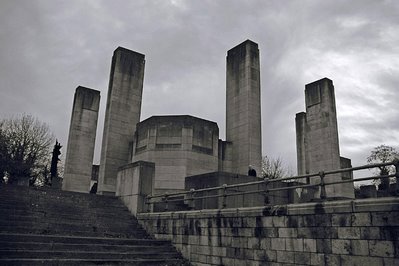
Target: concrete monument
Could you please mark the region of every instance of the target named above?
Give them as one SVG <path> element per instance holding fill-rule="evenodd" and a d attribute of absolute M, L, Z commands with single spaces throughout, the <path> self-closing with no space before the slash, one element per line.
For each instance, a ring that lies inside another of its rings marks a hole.
<path fill-rule="evenodd" d="M 92 171 L 92 167 L 96 134 L 100 97 L 100 93 L 101 92 L 80 86 L 76 90 L 75 94 L 69 132 L 66 156 L 63 182 L 62 189 L 64 190 L 89 193 L 90 183 Z"/>
<path fill-rule="evenodd" d="M 261 116 L 260 75 L 259 52 L 257 43 L 247 40 L 228 51 L 227 55 L 226 86 L 226 141 L 232 143 L 232 167 L 231 172 L 246 175 L 248 170 L 248 166 L 252 165 L 259 173 L 261 168 Z"/>
<path fill-rule="evenodd" d="M 297 158 L 298 174 L 301 175 L 323 171 L 335 170 L 350 166 L 350 160 L 340 156 L 336 110 L 334 88 L 332 80 L 325 78 L 311 83 L 305 86 L 305 93 L 306 113 L 303 112 L 296 115 L 297 145 Z M 353 186 L 350 182 L 349 184 L 338 184 L 326 186 L 327 197 L 339 197 L 354 198 Z M 337 181 L 352 177 L 349 175 L 336 174 L 326 176 L 326 183 Z M 318 183 L 320 178 L 312 178 L 307 182 L 314 183 Z"/>
<path fill-rule="evenodd" d="M 113 194 L 115 190 L 118 168 L 129 163 L 129 156 L 136 127 L 136 125 L 140 120 L 145 60 L 145 55 L 124 48 L 118 47 L 114 52 L 112 61 L 105 118 L 103 136 L 99 174 L 98 189 L 98 194 Z"/>
<path fill-rule="evenodd" d="M 118 169 L 122 169 L 127 164 L 142 161 L 154 163 L 154 192 L 185 190 L 185 177 L 213 172 L 222 171 L 238 174 L 247 175 L 248 166 L 252 165 L 260 174 L 261 166 L 261 119 L 260 96 L 260 70 L 258 45 L 252 41 L 247 40 L 227 52 L 226 92 L 226 142 L 219 139 L 219 126 L 214 122 L 186 115 L 168 116 L 154 116 L 140 122 L 145 56 L 139 53 L 120 47 L 115 50 L 112 61 L 106 108 L 98 182 L 98 194 L 115 194 L 116 186 Z"/>

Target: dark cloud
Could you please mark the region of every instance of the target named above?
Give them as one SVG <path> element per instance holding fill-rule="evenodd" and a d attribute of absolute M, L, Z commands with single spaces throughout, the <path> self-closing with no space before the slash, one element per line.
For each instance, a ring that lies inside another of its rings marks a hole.
<path fill-rule="evenodd" d="M 216 121 L 224 139 L 225 109 L 225 59 L 227 50 L 247 39 L 251 39 L 259 44 L 261 56 L 262 112 L 263 132 L 263 153 L 273 157 L 280 157 L 295 169 L 296 161 L 294 114 L 304 110 L 304 85 L 327 76 L 335 82 L 341 152 L 358 164 L 365 163 L 365 158 L 373 147 L 383 143 L 398 147 L 399 124 L 398 117 L 399 108 L 394 99 L 398 82 L 399 62 L 397 58 L 399 50 L 399 4 L 395 1 L 286 1 L 121 1 L 1 1 L 0 6 L 0 116 L 22 112 L 31 113 L 48 122 L 65 147 L 74 91 L 78 84 L 102 91 L 101 109 L 97 143 L 101 139 L 110 65 L 113 50 L 119 45 L 146 54 L 146 66 L 142 118 L 157 114 L 189 114 Z M 97 144 L 97 162 L 99 152 Z"/>

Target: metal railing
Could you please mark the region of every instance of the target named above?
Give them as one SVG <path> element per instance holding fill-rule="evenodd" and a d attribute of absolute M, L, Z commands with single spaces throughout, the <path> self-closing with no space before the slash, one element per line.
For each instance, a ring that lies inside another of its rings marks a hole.
<path fill-rule="evenodd" d="M 160 203 L 164 204 L 164 210 L 167 211 L 170 203 L 175 202 L 180 202 L 183 200 L 186 202 L 192 203 L 196 200 L 203 199 L 222 198 L 222 208 L 226 207 L 227 197 L 250 194 L 261 193 L 265 195 L 271 192 L 290 190 L 301 188 L 320 188 L 319 200 L 326 200 L 330 197 L 334 197 L 334 195 L 327 195 L 326 188 L 328 186 L 339 184 L 343 184 L 380 179 L 387 179 L 395 177 L 396 181 L 396 195 L 399 195 L 399 159 L 391 162 L 365 165 L 357 167 L 328 171 L 322 171 L 318 173 L 275 179 L 264 178 L 257 181 L 235 184 L 225 184 L 216 187 L 196 189 L 190 189 L 189 191 L 185 191 L 172 193 L 166 193 L 155 195 L 147 196 L 145 202 L 149 212 L 152 204 Z M 372 176 L 342 180 L 335 180 L 331 182 L 326 182 L 330 176 L 345 173 L 375 168 L 387 167 L 390 166 L 395 166 L 395 174 Z M 312 182 L 285 187 L 268 188 L 269 185 L 278 182 L 285 182 L 300 181 L 306 179 L 312 179 Z M 248 186 L 263 185 L 263 189 L 258 189 L 246 191 L 231 192 L 230 190 L 235 188 L 250 187 Z M 217 194 L 209 195 L 203 195 L 195 196 L 199 194 L 209 193 L 210 192 L 217 192 Z"/>

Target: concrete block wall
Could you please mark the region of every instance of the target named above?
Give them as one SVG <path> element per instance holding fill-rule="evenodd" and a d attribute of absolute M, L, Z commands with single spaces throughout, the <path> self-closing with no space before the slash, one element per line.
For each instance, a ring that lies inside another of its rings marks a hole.
<path fill-rule="evenodd" d="M 399 265 L 399 198 L 381 198 L 377 199 L 348 200 L 320 203 L 308 203 L 263 207 L 217 210 L 205 210 L 199 211 L 138 214 L 139 221 L 147 231 L 151 233 L 158 239 L 166 239 L 172 241 L 178 250 L 194 265 L 296 265 Z"/>
<path fill-rule="evenodd" d="M 128 208 L 131 213 L 135 215 L 139 212 L 147 212 L 147 207 L 145 203 L 145 198 L 153 193 L 154 180 L 155 164 L 150 162 L 138 161 L 139 162 L 132 163 L 119 168 L 117 176 L 116 194 Z"/>

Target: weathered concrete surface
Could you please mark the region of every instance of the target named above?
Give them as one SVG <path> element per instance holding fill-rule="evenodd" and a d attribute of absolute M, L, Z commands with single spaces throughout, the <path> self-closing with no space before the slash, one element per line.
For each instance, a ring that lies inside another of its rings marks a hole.
<path fill-rule="evenodd" d="M 352 168 L 352 166 L 351 159 L 343 157 L 340 157 L 340 168 L 343 169 L 348 168 Z M 349 180 L 353 179 L 353 171 L 351 171 L 347 172 L 341 173 L 342 179 L 346 179 Z"/>
<path fill-rule="evenodd" d="M 339 146 L 338 131 L 336 109 L 334 88 L 332 80 L 325 78 L 311 83 L 305 86 L 305 93 L 306 113 L 299 113 L 296 117 L 298 174 L 317 173 L 321 171 L 325 171 L 341 169 L 341 160 Z M 326 186 L 327 197 L 339 197 L 354 198 L 354 193 L 353 186 L 348 184 L 336 184 Z M 325 179 L 326 183 L 338 181 L 344 179 L 351 178 L 350 174 L 337 174 L 333 175 L 327 175 Z M 309 183 L 320 183 L 320 178 L 311 178 Z M 350 164 L 350 161 L 342 159 L 343 166 Z"/>
<path fill-rule="evenodd" d="M 308 170 L 309 168 L 310 167 L 306 164 L 310 161 L 307 157 L 306 146 L 307 145 L 306 140 L 306 112 L 296 113 L 295 123 L 296 121 L 296 136 L 297 158 L 297 171 L 298 175 L 302 175 L 309 174 Z M 307 180 L 300 180 L 303 182 L 307 182 Z"/>
<path fill-rule="evenodd" d="M 89 193 L 90 183 L 92 171 L 92 167 L 96 134 L 100 97 L 100 93 L 101 92 L 80 86 L 75 91 L 73 107 L 71 118 L 68 140 L 66 155 L 64 175 L 62 189 L 64 190 Z"/>
<path fill-rule="evenodd" d="M 325 78 L 315 82 L 306 85 L 305 93 L 306 111 L 306 126 L 307 124 L 306 136 L 308 144 L 307 148 L 309 159 L 309 172 L 314 173 L 331 170 L 340 169 L 340 159 L 338 133 L 334 89 L 333 85 L 331 80 Z"/>
<path fill-rule="evenodd" d="M 306 112 L 296 113 L 295 123 L 296 121 L 296 135 L 297 157 L 297 167 L 298 175 L 301 175 L 310 174 L 306 172 L 308 168 L 309 167 L 306 167 L 306 133 Z"/>
<path fill-rule="evenodd" d="M 261 171 L 261 158 L 262 154 L 261 147 L 261 118 L 260 75 L 259 52 L 257 43 L 247 40 L 228 51 L 227 56 L 226 85 L 226 141 L 232 142 L 232 170 L 225 167 L 224 171 L 246 175 L 248 171 L 248 166 L 253 165 L 259 176 Z"/>
<path fill-rule="evenodd" d="M 129 163 L 129 152 L 130 152 L 136 125 L 140 120 L 144 71 L 145 60 L 144 55 L 121 47 L 118 47 L 114 52 L 111 69 L 104 126 L 98 187 L 99 194 L 113 194 L 115 191 L 116 181 L 118 168 Z"/>
<path fill-rule="evenodd" d="M 202 119 L 186 115 L 179 116 L 153 116 L 143 121 L 138 124 L 133 147 L 133 161 L 147 161 L 155 163 L 155 193 L 170 192 L 184 189 L 184 181 L 186 176 L 217 171 L 218 167 L 218 140 L 219 130 L 216 123 Z"/>
<path fill-rule="evenodd" d="M 171 240 L 177 249 L 194 265 L 332 265 L 399 265 L 399 198 L 380 198 L 378 199 L 346 200 L 333 202 L 280 205 L 272 207 L 263 207 L 234 209 L 138 214 L 137 218 L 144 228 L 158 239 L 164 239 Z"/>
<path fill-rule="evenodd" d="M 233 157 L 232 155 L 233 151 L 233 147 L 231 142 L 225 141 L 219 139 L 218 149 L 219 149 L 218 155 L 219 159 L 219 164 L 218 171 L 221 172 L 227 172 L 232 170 L 232 163 Z"/>
<path fill-rule="evenodd" d="M 116 196 L 120 198 L 128 208 L 134 216 L 139 212 L 147 212 L 147 207 L 145 201 L 146 196 L 152 194 L 154 185 L 155 164 L 150 162 L 140 161 L 123 166 L 119 169 L 117 177 Z"/>

